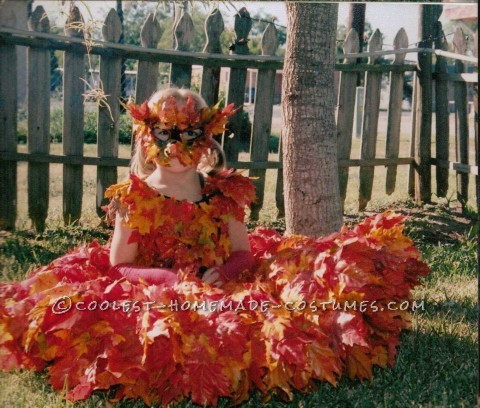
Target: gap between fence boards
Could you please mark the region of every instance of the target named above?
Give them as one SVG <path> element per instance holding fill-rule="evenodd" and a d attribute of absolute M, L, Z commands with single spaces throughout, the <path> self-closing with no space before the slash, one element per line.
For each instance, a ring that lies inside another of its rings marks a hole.
<path fill-rule="evenodd" d="M 40 162 L 56 164 L 71 164 L 82 165 L 105 166 L 113 166 L 128 167 L 130 163 L 130 159 L 122 158 L 104 158 L 89 156 L 75 156 L 53 155 L 48 155 L 8 152 L 0 152 L 0 159 L 7 161 Z M 352 159 L 339 161 L 339 167 L 381 166 L 396 164 L 399 165 L 412 165 L 415 159 L 406 157 L 407 158 L 392 158 L 388 159 L 382 158 L 367 160 Z M 244 162 L 239 161 L 237 162 L 229 162 L 229 166 L 245 169 L 259 169 L 266 168 L 275 169 L 282 168 L 282 163 L 274 161 Z"/>
<path fill-rule="evenodd" d="M 46 155 L 8 152 L 0 152 L 0 159 L 7 161 L 38 162 L 57 164 L 68 164 L 87 165 L 111 167 L 128 167 L 130 164 L 130 159 L 122 158 L 103 158 L 88 156 L 78 156 Z M 410 165 L 415 163 L 413 158 L 406 157 L 402 158 L 393 158 L 389 159 L 381 158 L 366 160 L 353 159 L 345 160 L 339 160 L 338 167 L 342 168 L 349 167 L 374 166 L 385 166 L 394 164 L 399 165 Z M 478 175 L 478 166 L 432 158 L 429 162 L 433 165 L 463 173 Z M 249 162 L 240 162 L 228 162 L 229 166 L 241 169 L 278 169 L 282 168 L 282 163 L 273 161 Z"/>

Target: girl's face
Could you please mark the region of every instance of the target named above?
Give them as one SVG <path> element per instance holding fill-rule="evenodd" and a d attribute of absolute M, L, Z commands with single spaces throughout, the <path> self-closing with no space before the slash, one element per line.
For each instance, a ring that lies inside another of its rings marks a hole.
<path fill-rule="evenodd" d="M 197 166 L 204 155 L 208 155 L 215 147 L 215 143 L 212 138 L 214 134 L 219 134 L 226 130 L 227 117 L 234 113 L 232 103 L 220 111 L 218 104 L 212 108 L 207 107 L 199 109 L 195 100 L 189 96 L 184 100 L 172 97 L 162 100 L 146 102 L 140 105 L 128 104 L 128 108 L 136 126 L 136 136 L 140 143 L 147 162 L 154 162 L 158 165 L 170 167 L 174 158 L 184 166 Z"/>
<path fill-rule="evenodd" d="M 197 166 L 202 156 L 208 152 L 208 149 L 212 147 L 210 142 L 205 136 L 203 127 L 193 127 L 182 130 L 175 128 L 167 129 L 160 126 L 154 126 L 150 131 L 149 139 L 145 146 L 148 153 L 151 151 L 155 155 L 154 160 L 157 164 L 170 167 L 172 159 L 176 159 L 185 166 Z"/>

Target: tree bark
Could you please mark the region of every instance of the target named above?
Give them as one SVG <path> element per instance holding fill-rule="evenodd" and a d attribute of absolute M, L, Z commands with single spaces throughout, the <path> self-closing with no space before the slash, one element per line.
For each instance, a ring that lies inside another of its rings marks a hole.
<path fill-rule="evenodd" d="M 287 2 L 287 11 L 289 29 L 287 37 L 287 46 L 284 65 L 283 92 L 282 104 L 284 127 L 283 136 L 284 156 L 283 160 L 286 224 L 287 234 L 301 234 L 311 236 L 325 235 L 339 230 L 342 223 L 342 216 L 338 180 L 337 148 L 335 122 L 334 72 L 336 44 L 336 30 L 338 5 L 329 3 L 293 3 Z"/>

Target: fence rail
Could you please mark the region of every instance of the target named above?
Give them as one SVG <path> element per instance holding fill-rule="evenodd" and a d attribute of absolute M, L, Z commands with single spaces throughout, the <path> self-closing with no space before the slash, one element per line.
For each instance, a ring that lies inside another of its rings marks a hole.
<path fill-rule="evenodd" d="M 223 138 L 229 164 L 240 169 L 248 169 L 255 178 L 260 202 L 252 211 L 252 217 L 258 217 L 264 195 L 266 169 L 278 169 L 276 200 L 279 214 L 283 214 L 281 143 L 278 161 L 269 160 L 268 142 L 271 132 L 275 72 L 283 68 L 283 58 L 275 55 L 278 46 L 277 33 L 274 24 L 268 25 L 262 39 L 262 55 L 249 55 L 247 39 L 252 26 L 248 13 L 244 8 L 235 18 L 236 48 L 230 55 L 221 54 L 220 37 L 224 29 L 222 16 L 218 10 L 211 13 L 206 20 L 207 42 L 203 52 L 191 52 L 190 47 L 193 25 L 190 15 L 185 11 L 176 26 L 177 50 L 164 50 L 155 48 L 164 30 L 153 14 L 148 17 L 139 34 L 143 46 L 119 44 L 121 25 L 115 10 L 110 10 L 104 25 L 104 41 L 87 41 L 75 24 L 66 25 L 65 36 L 49 33 L 48 17 L 39 5 L 30 18 L 28 31 L 10 27 L 8 16 L 1 21 L 0 33 L 0 187 L 4 193 L 0 199 L 0 227 L 10 229 L 15 227 L 16 211 L 16 162 L 28 162 L 29 214 L 37 231 L 44 229 L 49 205 L 49 163 L 62 164 L 64 169 L 64 222 L 69 223 L 81 218 L 83 186 L 83 165 L 97 166 L 97 211 L 100 216 L 104 189 L 117 180 L 116 168 L 129 166 L 129 159 L 118 158 L 118 143 L 120 106 L 117 102 L 120 94 L 121 60 L 126 58 L 138 61 L 135 95 L 137 101 L 145 100 L 156 89 L 159 76 L 159 62 L 171 64 L 170 85 L 191 87 L 193 65 L 203 66 L 200 92 L 208 104 L 218 101 L 221 67 L 231 68 L 226 100 L 240 106 L 244 102 L 248 69 L 258 69 L 250 146 L 250 161 L 239 161 L 239 138 Z M 444 197 L 448 189 L 448 170 L 456 171 L 458 180 L 458 199 L 464 204 L 468 198 L 468 174 L 478 175 L 478 156 L 474 165 L 468 161 L 468 143 L 469 135 L 466 86 L 470 83 L 478 84 L 478 76 L 465 71 L 465 63 L 479 63 L 475 57 L 466 56 L 461 30 L 454 36 L 455 53 L 449 52 L 440 22 L 433 22 L 437 31 L 435 47 L 408 48 L 408 39 L 404 29 L 400 30 L 394 41 L 394 50 L 382 51 L 381 34 L 377 29 L 370 40 L 368 52 L 358 53 L 358 35 L 352 29 L 344 42 L 344 54 L 337 57 L 338 86 L 337 125 L 339 169 L 341 196 L 345 201 L 349 167 L 360 167 L 359 209 L 364 209 L 371 199 L 375 167 L 387 166 L 386 194 L 395 192 L 397 165 L 408 165 L 411 173 L 409 190 L 417 199 L 428 200 L 431 194 L 428 179 L 431 166 L 436 166 L 437 194 Z M 100 59 L 100 82 L 109 106 L 98 106 L 97 157 L 83 156 L 83 132 L 84 108 L 83 104 L 85 60 L 89 55 L 98 55 Z M 50 87 L 49 50 L 63 51 L 63 155 L 50 154 Z M 15 50 L 18 45 L 27 46 L 29 62 L 28 97 L 28 153 L 17 152 L 17 87 Z M 407 72 L 414 76 L 410 157 L 399 157 L 400 132 L 404 83 Z M 366 94 L 363 110 L 360 159 L 352 158 L 352 136 L 358 77 L 364 78 Z M 385 87 L 382 83 L 388 76 L 389 94 L 385 158 L 378 157 L 377 147 L 380 98 Z M 448 88 L 453 83 L 457 128 L 455 135 L 457 153 L 455 160 L 449 158 Z M 435 84 L 436 126 L 436 155 L 431 158 L 431 145 L 426 134 L 431 125 L 432 101 L 425 95 Z M 240 112 L 232 117 L 231 128 L 234 134 L 239 134 L 243 127 Z M 421 72 L 417 64 L 405 63 L 407 53 L 418 53 Z M 75 7 L 68 18 L 69 23 L 79 22 L 83 18 Z M 455 58 L 455 73 L 447 71 L 447 58 Z M 435 67 L 424 59 L 425 55 L 437 57 Z M 391 64 L 381 59 L 388 55 L 395 57 Z M 369 57 L 368 63 L 358 60 Z"/>

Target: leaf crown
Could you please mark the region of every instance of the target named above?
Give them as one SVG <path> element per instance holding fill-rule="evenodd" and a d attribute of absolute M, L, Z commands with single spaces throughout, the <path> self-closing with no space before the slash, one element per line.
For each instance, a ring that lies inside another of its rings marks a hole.
<path fill-rule="evenodd" d="M 135 123 L 166 130 L 177 129 L 181 131 L 189 129 L 195 129 L 202 128 L 206 137 L 223 133 L 226 129 L 226 125 L 228 122 L 228 117 L 235 113 L 234 104 L 232 103 L 220 110 L 220 101 L 212 107 L 197 108 L 196 102 L 192 97 L 188 96 L 186 102 L 183 107 L 179 108 L 175 97 L 171 96 L 165 100 L 159 102 L 150 107 L 147 100 L 139 106 L 130 101 L 126 106 Z"/>

